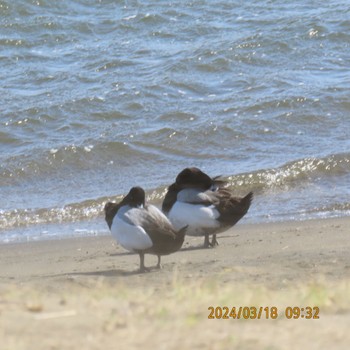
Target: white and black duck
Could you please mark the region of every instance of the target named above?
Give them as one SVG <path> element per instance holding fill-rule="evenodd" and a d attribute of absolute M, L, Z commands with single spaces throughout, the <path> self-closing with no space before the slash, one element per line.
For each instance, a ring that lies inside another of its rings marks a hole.
<path fill-rule="evenodd" d="M 237 197 L 230 191 L 224 187 L 225 181 L 219 176 L 212 178 L 196 167 L 183 169 L 178 175 L 175 182 L 169 186 L 162 205 L 162 210 L 167 216 L 176 229 L 187 226 L 186 234 L 193 236 L 205 236 L 204 245 L 206 247 L 217 245 L 216 234 L 225 231 L 236 224 L 247 212 L 251 204 L 253 197 L 252 191 L 244 197 Z M 213 235 L 211 243 L 209 240 L 209 235 Z"/>
<path fill-rule="evenodd" d="M 138 253 L 140 257 L 140 271 L 143 272 L 146 270 L 144 263 L 144 256 L 146 253 L 153 254 L 158 256 L 158 262 L 157 267 L 160 268 L 161 256 L 173 253 L 180 249 L 183 243 L 186 227 L 182 226 L 179 230 L 175 230 L 173 226 L 166 216 L 157 207 L 145 203 L 145 191 L 140 187 L 133 187 L 120 203 L 107 202 L 104 209 L 106 221 L 111 231 L 112 235 L 122 247 L 129 251 Z"/>

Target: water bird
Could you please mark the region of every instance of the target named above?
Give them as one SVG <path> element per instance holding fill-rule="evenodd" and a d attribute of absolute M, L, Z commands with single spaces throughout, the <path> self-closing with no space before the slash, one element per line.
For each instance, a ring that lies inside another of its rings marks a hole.
<path fill-rule="evenodd" d="M 213 247 L 218 245 L 216 234 L 223 232 L 236 224 L 247 212 L 253 199 L 253 193 L 249 192 L 245 197 L 235 197 L 232 192 L 224 187 L 226 182 L 220 175 L 212 178 L 196 167 L 192 167 L 183 169 L 177 176 L 175 182 L 168 187 L 167 192 L 162 205 L 162 210 L 167 216 L 176 229 L 187 224 L 186 234 L 192 236 L 204 236 L 204 247 Z M 212 242 L 209 241 L 209 235 L 212 235 Z"/>
<path fill-rule="evenodd" d="M 144 272 L 147 270 L 144 264 L 144 257 L 145 253 L 157 255 L 158 259 L 157 268 L 161 268 L 161 256 L 173 253 L 180 249 L 183 243 L 186 229 L 185 225 L 176 231 L 168 218 L 156 207 L 145 203 L 145 191 L 140 187 L 133 187 L 125 197 L 119 203 L 107 202 L 104 208 L 105 219 L 111 231 L 113 238 L 124 248 L 129 251 L 138 253 L 140 258 L 140 272 Z"/>

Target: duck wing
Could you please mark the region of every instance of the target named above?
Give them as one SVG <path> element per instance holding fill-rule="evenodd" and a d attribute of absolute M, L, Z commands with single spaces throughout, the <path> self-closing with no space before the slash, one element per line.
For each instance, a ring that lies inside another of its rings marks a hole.
<path fill-rule="evenodd" d="M 191 204 L 197 204 L 210 205 L 217 202 L 217 198 L 213 193 L 227 184 L 227 180 L 226 180 L 220 175 L 214 177 L 210 179 L 211 185 L 204 189 L 200 187 L 198 188 L 193 185 L 193 187 L 189 186 L 189 187 L 175 183 L 169 186 L 166 194 L 162 204 L 162 211 L 167 215 L 177 200 Z M 179 195 L 180 191 L 182 193 Z M 203 175 L 207 176 L 206 174 Z"/>
<path fill-rule="evenodd" d="M 206 206 L 215 205 L 219 204 L 220 196 L 218 191 L 210 191 L 212 190 L 203 191 L 191 188 L 192 189 L 184 189 L 180 191 L 177 195 L 177 200 L 184 203 L 191 204 L 200 204 Z"/>
<path fill-rule="evenodd" d="M 220 197 L 219 203 L 216 207 L 220 214 L 218 221 L 226 224 L 232 226 L 238 222 L 247 212 L 250 206 L 253 199 L 253 192 L 248 193 L 245 197 L 237 197 L 233 196 L 231 192 L 225 189 L 219 189 L 218 193 Z"/>
<path fill-rule="evenodd" d="M 169 220 L 159 209 L 152 205 L 147 205 L 145 209 L 146 215 L 143 217 L 142 222 L 143 227 L 147 233 L 150 237 L 153 243 L 152 251 L 157 254 L 164 255 L 169 254 L 176 251 L 181 248 L 184 240 L 185 232 L 187 227 L 184 227 L 177 231 L 174 228 Z"/>
<path fill-rule="evenodd" d="M 142 219 L 142 224 L 146 231 L 156 232 L 160 235 L 169 236 L 167 237 L 176 238 L 176 232 L 168 218 L 162 213 L 159 209 L 152 205 L 147 205 L 145 208 L 144 215 Z"/>

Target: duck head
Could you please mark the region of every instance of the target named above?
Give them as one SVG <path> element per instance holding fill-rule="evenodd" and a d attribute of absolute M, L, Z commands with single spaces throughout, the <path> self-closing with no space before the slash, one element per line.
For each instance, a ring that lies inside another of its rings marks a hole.
<path fill-rule="evenodd" d="M 212 185 L 213 182 L 211 178 L 206 174 L 199 169 L 195 167 L 190 167 L 192 168 L 186 168 L 180 172 L 176 178 L 176 185 L 182 188 L 187 188 L 192 187 L 199 188 L 204 190 L 209 189 Z"/>
<path fill-rule="evenodd" d="M 124 197 L 123 201 L 123 205 L 128 205 L 132 207 L 138 208 L 142 208 L 145 207 L 145 191 L 140 187 L 134 187 L 132 188 L 131 188 L 128 194 Z"/>

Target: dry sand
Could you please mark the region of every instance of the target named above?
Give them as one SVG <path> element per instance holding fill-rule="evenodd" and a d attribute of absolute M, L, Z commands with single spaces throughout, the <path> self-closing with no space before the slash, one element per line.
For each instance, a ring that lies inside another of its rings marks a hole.
<path fill-rule="evenodd" d="M 350 340 L 350 217 L 338 219 L 316 220 L 275 224 L 251 225 L 239 224 L 232 229 L 218 236 L 219 246 L 214 249 L 199 249 L 204 239 L 187 237 L 182 251 L 162 258 L 163 269 L 142 274 L 137 273 L 139 259 L 137 255 L 127 253 L 114 242 L 110 236 L 0 245 L 0 350 L 36 349 L 183 349 L 295 349 L 303 347 L 309 349 L 349 349 Z M 208 319 L 210 306 L 231 307 L 276 307 L 279 313 L 276 319 L 267 319 L 263 312 L 261 319 Z M 319 307 L 319 319 L 286 319 L 284 312 L 289 307 Z M 157 257 L 146 255 L 146 266 L 156 265 Z"/>

